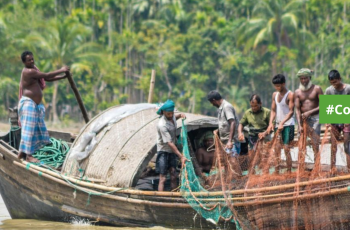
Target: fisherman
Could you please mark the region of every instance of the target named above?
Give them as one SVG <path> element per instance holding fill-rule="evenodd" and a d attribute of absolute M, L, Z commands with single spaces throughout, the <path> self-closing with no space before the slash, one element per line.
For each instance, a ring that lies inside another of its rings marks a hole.
<path fill-rule="evenodd" d="M 311 69 L 303 68 L 298 71 L 297 75 L 300 81 L 299 89 L 295 91 L 294 99 L 296 110 L 296 116 L 298 124 L 298 131 L 299 135 L 304 132 L 303 127 L 303 121 L 307 122 L 308 126 L 312 128 L 317 135 L 313 139 L 313 143 L 317 143 L 312 145 L 314 153 L 314 163 L 316 163 L 316 158 L 319 151 L 319 138 L 321 130 L 321 126 L 319 122 L 319 95 L 323 94 L 321 87 L 316 85 L 312 84 L 311 79 L 313 72 Z"/>
<path fill-rule="evenodd" d="M 251 108 L 246 111 L 243 116 L 240 122 L 238 130 L 238 136 L 240 141 L 244 141 L 245 139 L 243 131 L 243 126 L 248 126 L 249 131 L 248 136 L 248 141 L 250 149 L 254 149 L 253 148 L 258 140 L 265 138 L 266 141 L 270 140 L 270 135 L 266 131 L 269 125 L 270 114 L 270 110 L 262 106 L 261 98 L 258 95 L 254 94 L 250 97 L 250 104 Z"/>
<path fill-rule="evenodd" d="M 157 114 L 161 116 L 157 126 L 157 149 L 156 168 L 156 172 L 160 174 L 159 177 L 159 182 L 158 191 L 164 191 L 164 187 L 168 171 L 170 171 L 171 183 L 171 189 L 175 189 L 177 187 L 176 176 L 177 156 L 181 159 L 182 166 L 187 159 L 180 152 L 176 146 L 176 135 L 177 125 L 176 120 L 180 118 L 184 119 L 186 118 L 185 114 L 180 113 L 175 115 L 174 112 L 175 105 L 172 100 L 168 100 L 158 109 Z"/>
<path fill-rule="evenodd" d="M 207 98 L 212 105 L 218 108 L 219 135 L 221 141 L 225 146 L 225 151 L 233 156 L 237 156 L 240 152 L 241 148 L 241 144 L 238 139 L 238 128 L 239 122 L 234 107 L 230 103 L 223 99 L 218 91 L 213 90 L 208 93 Z"/>
<path fill-rule="evenodd" d="M 213 134 L 211 131 L 206 131 L 203 135 L 200 140 L 201 147 L 196 151 L 196 158 L 198 162 L 201 173 L 209 173 L 213 165 L 215 149 L 214 148 L 210 150 L 209 148 L 213 146 L 214 143 Z"/>
<path fill-rule="evenodd" d="M 42 92 L 45 87 L 45 81 L 53 81 L 65 79 L 70 69 L 66 66 L 64 66 L 58 70 L 47 73 L 43 73 L 35 66 L 33 53 L 29 51 L 24 51 L 21 56 L 22 61 L 24 65 L 22 72 L 19 88 L 19 100 L 18 110 L 21 126 L 21 139 L 18 157 L 19 159 L 24 158 L 29 162 L 39 162 L 32 155 L 35 151 L 50 143 L 49 136 L 44 120 L 45 116 L 45 108 L 41 101 L 43 96 Z M 59 74 L 66 73 L 63 75 Z"/>
<path fill-rule="evenodd" d="M 293 117 L 294 111 L 294 93 L 287 89 L 285 85 L 285 76 L 281 74 L 277 74 L 277 75 L 273 77 L 272 82 L 276 91 L 272 95 L 272 99 L 271 112 L 270 117 L 269 126 L 266 133 L 270 133 L 273 130 L 279 130 L 282 136 L 282 140 L 284 145 L 283 147 L 285 152 L 287 163 L 287 168 L 288 172 L 291 172 L 292 162 L 289 145 L 292 140 L 293 142 L 294 136 L 294 121 Z M 276 121 L 275 129 L 273 122 Z"/>
<path fill-rule="evenodd" d="M 298 124 L 298 132 L 301 133 L 305 130 L 303 130 L 302 121 L 305 120 L 310 127 L 314 129 L 317 134 L 320 135 L 321 127 L 319 120 L 319 95 L 324 94 L 320 86 L 312 84 L 311 78 L 313 74 L 312 70 L 305 68 L 303 68 L 298 71 L 297 75 L 300 81 L 299 89 L 296 90 L 294 96 L 295 98 L 296 116 Z"/>
<path fill-rule="evenodd" d="M 328 75 L 329 83 L 332 85 L 328 87 L 325 92 L 325 95 L 350 95 L 350 85 L 346 84 L 343 83 L 340 74 L 337 70 L 331 70 Z M 350 151 L 350 124 L 332 124 L 331 126 L 333 131 L 340 133 L 343 132 L 344 140 L 344 149 L 346 153 L 347 163 L 348 168 L 350 171 L 350 155 L 349 157 Z M 336 148 L 331 148 L 331 168 L 333 172 L 336 172 L 336 167 L 335 165 L 337 148 L 335 147 Z"/>

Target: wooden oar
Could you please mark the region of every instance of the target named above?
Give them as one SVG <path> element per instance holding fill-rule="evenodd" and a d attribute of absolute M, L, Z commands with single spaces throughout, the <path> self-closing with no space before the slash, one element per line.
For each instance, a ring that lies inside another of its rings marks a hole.
<path fill-rule="evenodd" d="M 89 122 L 89 118 L 87 112 L 80 95 L 75 83 L 70 72 L 67 74 L 67 78 L 74 93 L 78 103 L 81 111 L 83 115 L 85 122 L 87 123 Z"/>

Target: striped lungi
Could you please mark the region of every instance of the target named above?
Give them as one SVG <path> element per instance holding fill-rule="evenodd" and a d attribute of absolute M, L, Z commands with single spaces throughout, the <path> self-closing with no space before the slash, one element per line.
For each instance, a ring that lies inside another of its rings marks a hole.
<path fill-rule="evenodd" d="M 33 100 L 28 97 L 22 96 L 22 97 L 19 103 L 18 110 L 20 120 L 22 128 L 21 131 L 21 140 L 19 150 L 19 152 L 22 152 L 26 154 L 33 154 L 37 150 L 50 143 L 49 135 L 44 121 L 45 113 L 45 108 L 43 104 L 37 105 Z"/>

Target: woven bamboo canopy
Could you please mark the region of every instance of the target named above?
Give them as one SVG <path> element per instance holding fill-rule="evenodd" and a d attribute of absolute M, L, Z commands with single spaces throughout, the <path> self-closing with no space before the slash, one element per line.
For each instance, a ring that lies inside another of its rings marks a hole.
<path fill-rule="evenodd" d="M 134 105 L 125 105 L 113 107 L 106 110 L 95 117 L 82 129 L 71 148 L 77 146 L 85 133 L 89 132 L 91 128 L 98 120 L 111 114 L 118 114 L 119 117 L 116 122 L 105 127 L 97 133 L 96 138 L 99 141 L 87 158 L 80 162 L 70 157 L 72 151 L 69 152 L 66 160 L 63 166 L 62 173 L 67 176 L 82 178 L 82 176 L 95 180 L 102 181 L 101 185 L 121 187 L 135 187 L 140 175 L 156 152 L 157 128 L 159 117 L 156 113 L 157 110 L 155 105 L 147 104 L 136 104 Z M 186 118 L 185 123 L 187 126 L 188 132 L 194 130 L 201 128 L 214 128 L 218 126 L 217 118 L 194 114 L 186 113 Z M 178 128 L 177 133 L 179 136 L 181 129 L 181 119 L 177 121 Z M 124 113 L 124 111 L 130 111 L 130 107 L 137 112 L 131 113 Z"/>

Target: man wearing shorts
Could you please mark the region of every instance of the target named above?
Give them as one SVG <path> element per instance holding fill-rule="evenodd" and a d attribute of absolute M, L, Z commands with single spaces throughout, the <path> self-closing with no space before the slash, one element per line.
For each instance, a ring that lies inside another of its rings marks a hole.
<path fill-rule="evenodd" d="M 286 80 L 284 75 L 279 74 L 273 77 L 272 82 L 277 92 L 273 92 L 269 126 L 266 133 L 270 133 L 274 128 L 276 132 L 277 128 L 280 132 L 282 137 L 286 158 L 287 168 L 288 172 L 291 172 L 292 162 L 289 145 L 292 140 L 293 142 L 294 136 L 294 121 L 293 117 L 294 111 L 294 94 L 286 88 L 285 84 Z M 275 128 L 273 122 L 276 121 Z"/>
<path fill-rule="evenodd" d="M 311 78 L 313 75 L 313 71 L 307 68 L 303 68 L 298 71 L 297 76 L 300 81 L 299 89 L 296 90 L 294 95 L 295 99 L 296 116 L 298 124 L 298 133 L 300 134 L 304 132 L 303 127 L 303 122 L 306 122 L 311 129 L 312 127 L 314 135 L 312 142 L 317 144 L 313 144 L 314 157 L 314 161 L 316 164 L 316 157 L 319 151 L 319 147 L 318 143 L 321 130 L 321 126 L 319 122 L 319 96 L 323 94 L 323 92 L 320 86 L 312 84 Z"/>
<path fill-rule="evenodd" d="M 157 126 L 157 151 L 156 168 L 156 172 L 160 174 L 158 189 L 158 191 L 164 191 L 164 186 L 166 179 L 166 175 L 170 170 L 171 184 L 171 189 L 177 188 L 176 175 L 177 155 L 181 160 L 183 165 L 187 159 L 180 153 L 176 146 L 176 135 L 177 125 L 176 120 L 180 118 L 186 118 L 185 114 L 174 114 L 175 105 L 173 101 L 167 100 L 163 105 L 156 113 L 161 116 Z"/>

